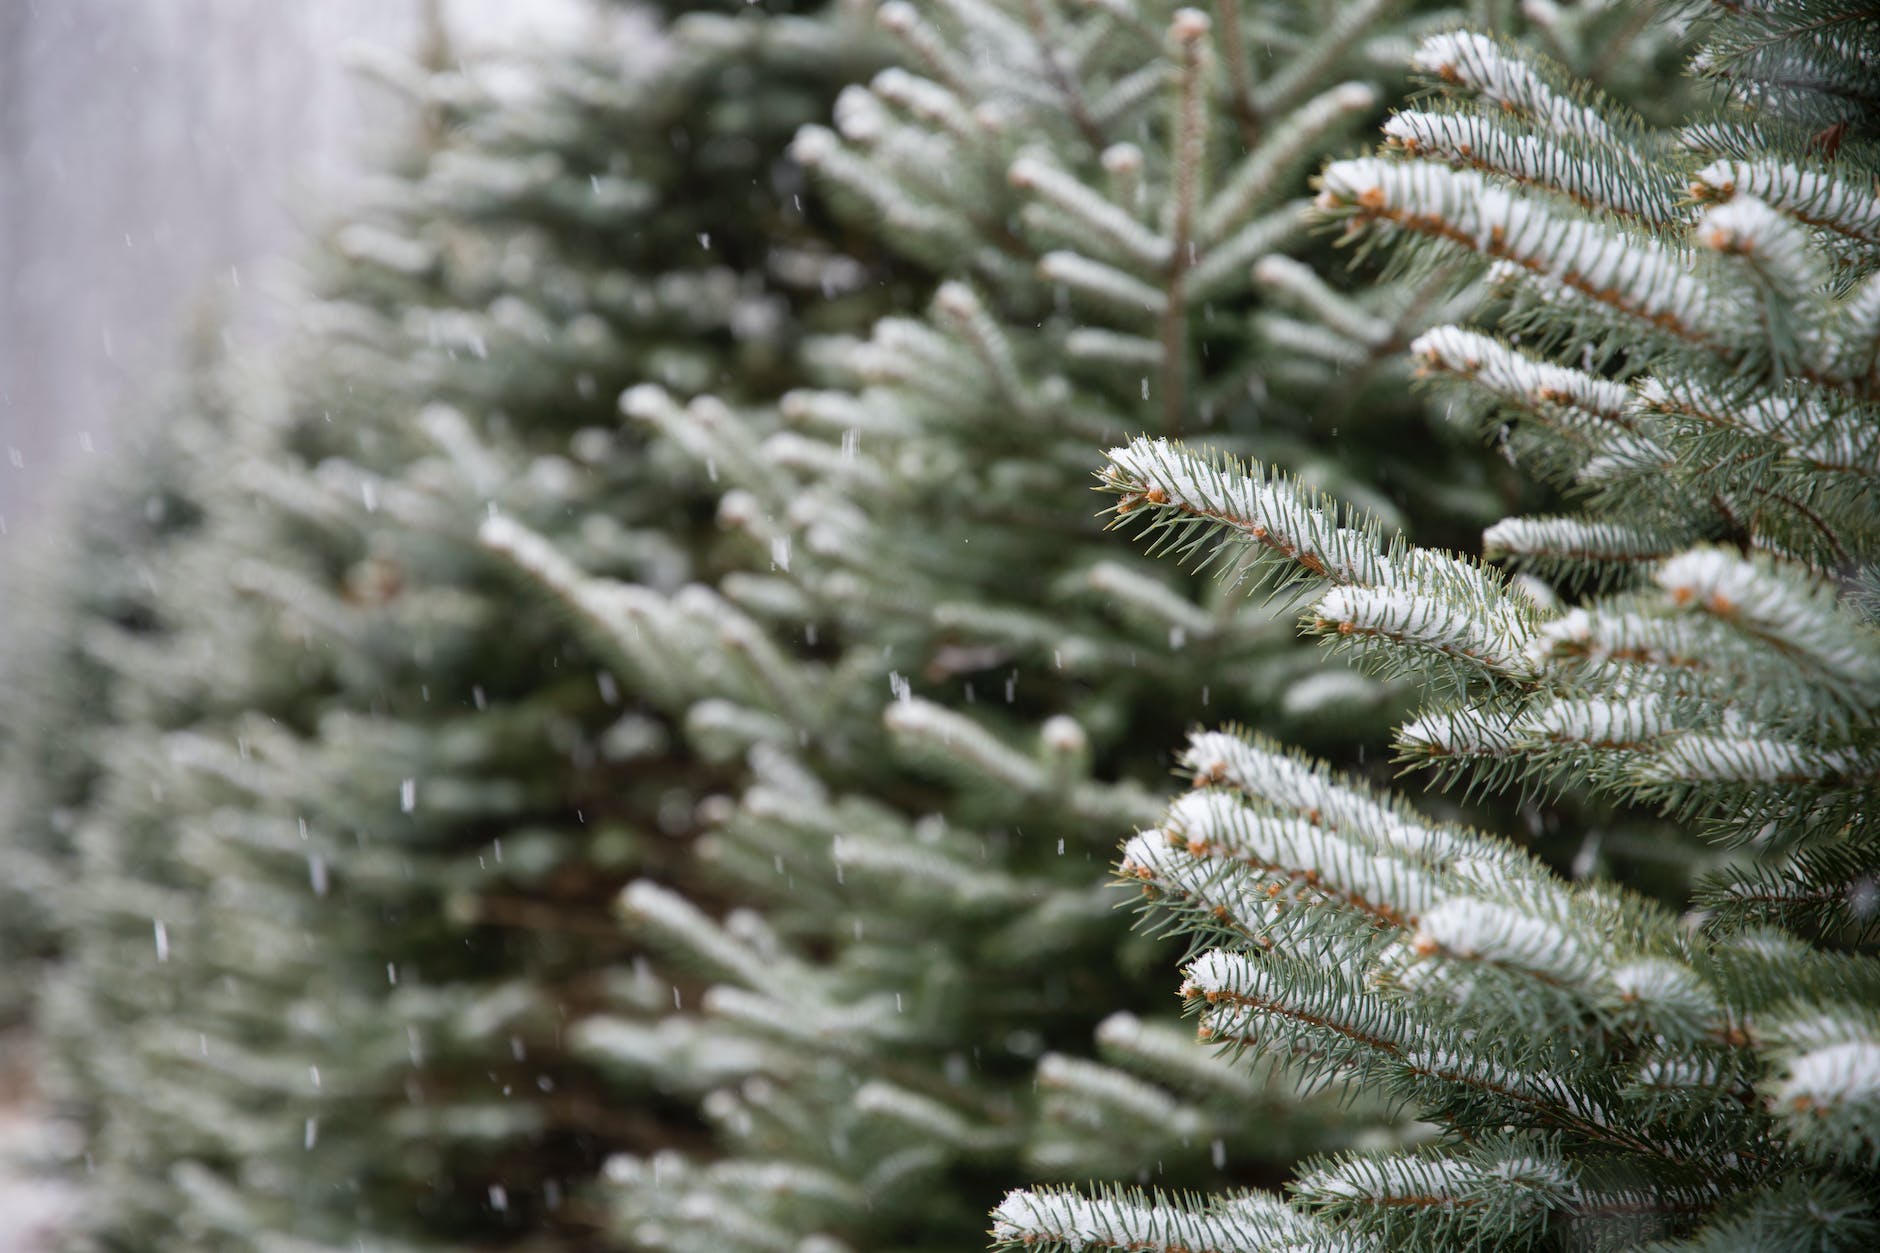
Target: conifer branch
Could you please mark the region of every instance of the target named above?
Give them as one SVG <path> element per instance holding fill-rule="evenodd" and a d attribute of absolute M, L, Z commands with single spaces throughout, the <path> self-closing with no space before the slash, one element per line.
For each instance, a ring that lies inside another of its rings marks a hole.
<path fill-rule="evenodd" d="M 1728 201 L 1739 195 L 1754 198 L 1808 226 L 1835 233 L 1867 248 L 1880 248 L 1880 199 L 1871 191 L 1848 186 L 1829 173 L 1788 162 L 1721 159 L 1704 166 L 1694 174 L 1690 191 L 1694 199 L 1710 202 Z"/>
<path fill-rule="evenodd" d="M 1200 1212 L 1168 1205 L 1167 1198 L 1115 1191 L 1087 1199 L 1065 1191 L 1013 1191 L 993 1212 L 992 1236 L 1002 1248 L 1029 1253 L 1078 1253 L 1092 1249 L 1111 1249 L 1133 1253 L 1247 1253 L 1308 1243 L 1338 1253 L 1362 1247 L 1318 1226 L 1277 1199 L 1251 1194 L 1219 1202 Z"/>
<path fill-rule="evenodd" d="M 1637 161 L 1615 162 L 1604 149 L 1580 150 L 1547 137 L 1511 131 L 1492 119 L 1469 113 L 1408 110 L 1395 114 L 1384 127 L 1388 143 L 1412 157 L 1430 156 L 1456 167 L 1497 175 L 1512 184 L 1560 194 L 1586 210 L 1612 213 L 1650 228 L 1661 228 L 1685 219 L 1673 189 L 1662 175 Z"/>
<path fill-rule="evenodd" d="M 1514 195 L 1474 171 L 1364 158 L 1332 163 L 1322 174 L 1318 208 L 1329 216 L 1349 218 L 1360 224 L 1379 222 L 1517 267 L 1646 326 L 1701 348 L 1729 355 L 1736 350 L 1743 332 L 1690 272 L 1686 262 L 1658 240 L 1576 217 Z"/>

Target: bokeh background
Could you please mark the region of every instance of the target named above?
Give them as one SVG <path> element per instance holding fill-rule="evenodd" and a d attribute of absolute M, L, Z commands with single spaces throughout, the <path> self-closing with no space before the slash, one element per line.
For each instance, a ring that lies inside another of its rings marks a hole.
<path fill-rule="evenodd" d="M 350 66 L 362 49 L 414 49 L 429 21 L 439 20 L 463 53 L 494 43 L 529 40 L 575 18 L 566 0 L 0 0 L 0 541 L 39 526 L 56 480 L 134 418 L 194 308 L 215 301 L 232 314 L 235 334 L 267 334 L 267 293 L 304 232 L 345 197 L 348 173 L 380 137 L 396 131 L 402 115 Z"/>

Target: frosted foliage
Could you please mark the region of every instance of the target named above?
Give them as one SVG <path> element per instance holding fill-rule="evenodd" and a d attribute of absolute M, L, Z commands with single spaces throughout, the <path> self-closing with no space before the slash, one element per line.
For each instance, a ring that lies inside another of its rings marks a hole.
<path fill-rule="evenodd" d="M 1457 171 L 1422 162 L 1400 163 L 1361 157 L 1328 165 L 1322 177 L 1321 210 L 1347 210 L 1366 218 L 1419 230 L 1518 266 L 1522 270 L 1683 338 L 1702 342 L 1733 341 L 1740 333 L 1734 314 L 1713 301 L 1708 290 L 1690 274 L 1688 263 L 1669 247 L 1650 237 L 1625 233 L 1598 222 L 1565 215 L 1533 199 L 1512 192 L 1474 171 Z"/>
<path fill-rule="evenodd" d="M 1443 711 L 1421 715 L 1403 724 L 1398 730 L 1397 739 L 1401 745 L 1414 747 L 1438 757 L 1492 756 L 1506 754 L 1516 741 L 1505 725 L 1462 711 Z"/>
<path fill-rule="evenodd" d="M 1501 1157 L 1487 1164 L 1468 1160 L 1421 1157 L 1357 1158 L 1311 1173 L 1300 1181 L 1301 1193 L 1317 1201 L 1356 1201 L 1372 1204 L 1436 1204 L 1476 1205 L 1496 1193 L 1495 1199 L 1534 1209 L 1552 1199 L 1556 1204 L 1574 1195 L 1575 1183 L 1565 1162 L 1530 1156 Z M 1509 1188 L 1517 1188 L 1530 1195 L 1508 1195 Z"/>
<path fill-rule="evenodd" d="M 1850 753 L 1836 750 L 1823 751 L 1782 739 L 1747 724 L 1728 735 L 1685 734 L 1668 744 L 1646 768 L 1654 776 L 1683 781 L 1774 785 L 1829 782 L 1853 767 L 1857 759 Z"/>
<path fill-rule="evenodd" d="M 1585 951 L 1579 939 L 1556 922 L 1509 907 L 1479 900 L 1456 899 L 1445 902 L 1421 916 L 1413 943 L 1419 952 L 1448 954 L 1461 959 L 1509 965 L 1564 984 L 1585 985 L 1604 974 L 1604 961 L 1598 954 Z"/>
<path fill-rule="evenodd" d="M 1112 479 L 1125 494 L 1125 504 L 1136 494 L 1148 502 L 1225 523 L 1254 542 L 1271 547 L 1337 581 L 1370 585 L 1384 580 L 1389 563 L 1362 532 L 1342 527 L 1308 504 L 1291 487 L 1209 465 L 1185 453 L 1167 439 L 1144 439 L 1109 451 Z"/>
<path fill-rule="evenodd" d="M 1880 1041 L 1858 1041 L 1824 1046 L 1801 1054 L 1792 1062 L 1775 1092 L 1777 1104 L 1803 1113 L 1858 1106 L 1880 1114 Z"/>
<path fill-rule="evenodd" d="M 1522 719 L 1521 730 L 1538 738 L 1608 749 L 1639 748 L 1670 732 L 1675 724 L 1658 697 L 1647 695 L 1625 699 L 1566 699 L 1547 704 Z"/>
<path fill-rule="evenodd" d="M 1394 145 L 1416 155 L 1439 155 L 1455 163 L 1498 173 L 1518 183 L 1554 187 L 1581 206 L 1655 223 L 1672 220 L 1677 212 L 1673 198 L 1661 184 L 1616 176 L 1610 166 L 1562 147 L 1556 140 L 1531 134 L 1510 133 L 1494 120 L 1473 116 L 1408 110 L 1394 115 L 1385 125 L 1385 134 Z"/>
<path fill-rule="evenodd" d="M 1159 830 L 1137 834 L 1124 845 L 1118 873 L 1193 902 L 1200 908 L 1257 929 L 1277 917 L 1272 899 L 1261 891 L 1257 881 L 1222 875 L 1220 863 L 1190 854 L 1184 846 L 1171 842 L 1166 832 Z"/>
<path fill-rule="evenodd" d="M 250 1244 L 269 1229 L 321 1246 L 599 1243 L 683 1253 L 963 1248 L 984 1232 L 983 1180 L 1135 1179 L 1168 1190 L 1291 1177 L 1284 1195 L 1023 1188 L 993 1214 L 995 1239 L 1039 1252 L 1619 1247 L 1645 1240 L 1870 1248 L 1878 1075 L 1874 578 L 1880 268 L 1872 135 L 1735 108 L 1681 132 L 1658 127 L 1522 50 L 1525 33 L 1622 90 L 1660 86 L 1676 40 L 1613 4 L 1514 6 L 1505 43 L 1398 0 L 1160 6 L 1113 0 L 739 6 L 734 0 L 593 23 L 486 76 L 440 44 L 433 68 L 380 66 L 417 118 L 411 150 L 323 240 L 279 376 L 221 375 L 187 406 L 185 472 L 139 495 L 187 505 L 189 544 L 93 548 L 74 702 L 134 713 L 131 726 L 55 721 L 83 776 L 14 805 L 11 737 L 0 825 L 50 815 L 78 868 L 57 895 L 88 931 L 47 998 L 104 1196 L 124 1187 L 98 1244 Z M 1197 717 L 1299 729 L 1339 770 L 1240 729 L 1194 732 L 1179 757 L 1193 787 L 1166 799 L 1170 746 Z M 1385 123 L 1381 153 L 1315 166 L 1400 101 L 1410 47 L 1428 93 Z M 1120 871 L 1157 934 L 1129 938 L 1102 872 L 1126 831 Z M 1095 520 L 1088 471 L 1107 447 L 1098 487 L 1152 551 L 1131 551 Z M 1562 514 L 1491 521 L 1529 471 Z M 1693 18 L 1693 38 L 1798 7 L 1762 0 Z M 1858 22 L 1817 40 L 1818 67 L 1866 48 Z M 1317 223 L 1342 225 L 1364 263 L 1339 265 Z M 1390 790 L 1398 768 L 1431 781 L 1419 810 Z M 1182 940 L 1187 1026 L 1165 992 Z M 1353 668 L 1301 670 L 1318 644 Z"/>
<path fill-rule="evenodd" d="M 1697 239 L 1702 245 L 1717 252 L 1742 258 L 1780 298 L 1793 303 L 1805 300 L 1813 294 L 1825 276 L 1806 230 L 1752 196 L 1738 196 L 1722 204 L 1706 208 L 1698 224 Z M 1821 362 L 1821 345 L 1811 330 L 1804 330 L 1799 349 L 1814 362 Z"/>
<path fill-rule="evenodd" d="M 1327 772 L 1291 754 L 1261 746 L 1242 736 L 1216 731 L 1196 731 L 1182 757 L 1183 765 L 1194 772 L 1197 781 L 1228 785 L 1283 812 L 1292 812 L 1333 830 L 1342 830 L 1439 865 L 1458 855 L 1471 855 L 1480 851 L 1462 834 L 1422 821 L 1392 797 L 1377 797 L 1335 781 Z"/>
<path fill-rule="evenodd" d="M 1771 1022 L 1769 1032 L 1778 1048 L 1782 1065 L 1764 1084 L 1774 1108 L 1802 1144 L 1816 1156 L 1829 1159 L 1848 1154 L 1872 1164 L 1880 1159 L 1871 1128 L 1880 1116 L 1880 1029 L 1869 1006 L 1865 1010 L 1778 1018 Z"/>
<path fill-rule="evenodd" d="M 1183 1214 L 1119 1198 L 1086 1199 L 1062 1194 L 1041 1194 L 1021 1191 L 1010 1194 L 993 1213 L 994 1238 L 1030 1245 L 1047 1242 L 1063 1247 L 1130 1250 L 1158 1253 L 1205 1249 L 1226 1253 L 1252 1253 L 1307 1236 L 1313 1228 L 1309 1221 L 1280 1206 L 1225 1206 L 1212 1214 Z"/>
<path fill-rule="evenodd" d="M 1693 177 L 1693 192 L 1707 199 L 1728 200 L 1739 195 L 1757 198 L 1801 221 L 1830 230 L 1868 245 L 1880 245 L 1880 198 L 1872 189 L 1849 185 L 1819 169 L 1806 168 L 1791 162 L 1727 160 L 1714 161 L 1700 168 Z"/>
<path fill-rule="evenodd" d="M 1184 843 L 1191 855 L 1236 858 L 1259 870 L 1310 884 L 1313 889 L 1344 898 L 1358 908 L 1393 919 L 1414 918 L 1430 903 L 1437 888 L 1412 865 L 1371 855 L 1364 842 L 1342 837 L 1305 821 L 1261 817 L 1244 809 L 1226 793 L 1202 790 L 1180 798 L 1169 811 L 1170 839 Z"/>
<path fill-rule="evenodd" d="M 1782 643 L 1785 648 L 1801 650 L 1820 672 L 1865 693 L 1868 700 L 1880 697 L 1880 655 L 1869 633 L 1850 628 L 1838 615 L 1818 584 L 1717 549 L 1695 549 L 1665 562 L 1655 576 L 1675 606 L 1701 610 L 1755 636 Z"/>
<path fill-rule="evenodd" d="M 1621 422 L 1633 396 L 1628 388 L 1604 378 L 1528 357 L 1487 335 L 1453 326 L 1435 328 L 1412 341 L 1410 352 L 1428 370 L 1460 376 L 1502 395 L 1539 406 L 1570 405 L 1607 421 Z"/>
<path fill-rule="evenodd" d="M 1531 562 L 1590 563 L 1650 562 L 1663 557 L 1667 546 L 1664 537 L 1643 529 L 1623 524 L 1589 522 L 1576 518 L 1543 518 L 1521 517 L 1504 519 L 1483 531 L 1483 547 L 1489 554 L 1527 560 Z"/>
<path fill-rule="evenodd" d="M 1468 611 L 1439 603 L 1406 590 L 1362 588 L 1337 588 L 1314 605 L 1313 616 L 1342 635 L 1377 636 L 1393 644 L 1416 646 L 1481 665 L 1487 671 L 1525 677 L 1532 673 L 1526 657 L 1526 633 L 1485 631 L 1480 619 Z"/>
<path fill-rule="evenodd" d="M 1386 155 L 1333 161 L 1321 175 L 1317 212 L 1446 282 L 1468 272 L 1508 298 L 1498 328 L 1440 324 L 1409 339 L 1418 373 L 1446 392 L 1446 411 L 1567 494 L 1571 513 L 1503 518 L 1483 533 L 1487 555 L 1521 572 L 1413 546 L 1262 469 L 1144 439 L 1112 452 L 1103 485 L 1162 552 L 1313 584 L 1303 627 L 1422 687 L 1422 706 L 1397 729 L 1398 762 L 1428 769 L 1453 795 L 1518 797 L 1532 840 L 1572 881 L 1471 832 L 1415 820 L 1399 805 L 1237 730 L 1195 733 L 1181 761 L 1198 789 L 1168 807 L 1169 849 L 1131 844 L 1131 865 L 1173 924 L 1218 945 L 1188 963 L 1183 988 L 1206 1039 L 1255 1056 L 1303 1059 L 1307 1088 L 1389 1093 L 1445 1129 L 1441 1147 L 1352 1151 L 1308 1168 L 1293 1197 L 1303 1210 L 1403 1249 L 1675 1240 L 1715 1249 L 1805 1240 L 1854 1249 L 1880 1239 L 1872 1170 L 1880 1163 L 1873 789 L 1880 664 L 1868 569 L 1880 554 L 1872 487 L 1880 294 L 1872 139 L 1834 94 L 1865 94 L 1879 44 L 1864 27 L 1823 35 L 1819 10 L 1783 1 L 1709 15 L 1692 29 L 1714 44 L 1698 61 L 1738 100 L 1680 132 L 1657 129 L 1515 46 L 1464 32 L 1426 37 L 1414 58 L 1442 98 L 1385 123 Z M 1191 890 L 1192 863 L 1210 859 L 1272 898 L 1264 912 L 1240 915 Z M 1261 281 L 1307 294 L 1311 276 L 1272 262 Z M 1652 900 L 1598 882 L 1614 872 L 1650 883 Z"/>
<path fill-rule="evenodd" d="M 1460 31 L 1427 37 L 1415 52 L 1411 63 L 1418 70 L 1481 95 L 1496 106 L 1527 119 L 1544 130 L 1563 136 L 1600 140 L 1609 137 L 1606 123 L 1595 111 L 1573 103 L 1545 83 L 1524 60 L 1508 55 L 1493 39 L 1475 32 Z"/>

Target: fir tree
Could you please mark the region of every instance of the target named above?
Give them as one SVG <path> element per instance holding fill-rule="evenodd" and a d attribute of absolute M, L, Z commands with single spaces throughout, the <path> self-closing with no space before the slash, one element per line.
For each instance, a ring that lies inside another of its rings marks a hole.
<path fill-rule="evenodd" d="M 1405 396 L 1407 341 L 1476 299 L 1445 273 L 1354 295 L 1317 278 L 1301 214 L 1305 168 L 1379 106 L 1373 76 L 1403 38 L 1386 5 L 1355 5 L 1324 29 L 1306 7 L 1161 8 L 887 4 L 879 11 L 905 62 L 840 97 L 834 129 L 806 128 L 793 147 L 833 199 L 899 253 L 946 274 L 924 316 L 885 318 L 865 341 L 812 345 L 825 386 L 788 393 L 774 412 L 632 388 L 621 408 L 691 454 L 727 487 L 719 516 L 747 538 L 755 569 L 666 598 L 591 574 L 509 518 L 486 524 L 485 541 L 572 609 L 633 689 L 680 709 L 701 752 L 750 762 L 751 784 L 707 806 L 720 893 L 639 882 L 623 895 L 624 915 L 668 958 L 679 1014 L 636 1005 L 584 1022 L 576 1041 L 641 1091 L 693 1094 L 716 1131 L 715 1152 L 619 1155 L 608 1169 L 619 1233 L 637 1246 L 761 1250 L 835 1238 L 861 1247 L 956 1248 L 983 1224 L 974 1200 L 998 1172 L 1215 1179 L 1217 1170 L 1345 1141 L 1373 1115 L 1288 1099 L 1282 1076 L 1245 1076 L 1181 1045 L 1154 1019 L 1156 950 L 1126 940 L 1090 862 L 1108 832 L 1141 821 L 1186 709 L 1170 692 L 1296 727 L 1359 726 L 1390 708 L 1393 690 L 1354 674 L 1300 678 L 1301 654 L 1283 623 L 1203 581 L 1165 577 L 1102 539 L 1080 473 L 1092 443 L 1139 429 L 1206 429 L 1396 512 L 1363 478 L 1381 469 L 1309 419 L 1335 411 L 1349 439 L 1420 446 L 1390 464 L 1391 489 L 1431 524 L 1476 507 L 1489 480 L 1436 443 L 1398 440 L 1422 418 Z M 1098 1022 L 1107 972 L 1122 965 L 1133 981 L 1123 1015 Z"/>
<path fill-rule="evenodd" d="M 627 699 L 569 634 L 557 605 L 518 598 L 504 570 L 475 542 L 478 521 L 500 511 L 552 535 L 594 568 L 673 588 L 714 562 L 703 477 L 612 432 L 613 397 L 630 382 L 761 397 L 793 382 L 796 336 L 866 314 L 868 302 L 829 301 L 823 271 L 852 276 L 768 185 L 784 140 L 875 56 L 846 19 L 692 13 L 665 33 L 637 15 L 597 13 L 582 45 L 470 67 L 379 66 L 417 105 L 426 140 L 374 183 L 311 260 L 294 333 L 282 349 L 222 366 L 194 384 L 217 411 L 170 424 L 147 471 L 186 505 L 191 531 L 142 555 L 135 612 L 49 606 L 49 630 L 77 636 L 83 654 L 48 674 L 46 701 L 8 736 L 9 769 L 46 750 L 69 775 L 74 822 L 45 842 L 62 869 L 52 902 L 64 951 L 41 1006 L 55 1096 L 86 1126 L 84 1239 L 112 1248 L 455 1248 L 472 1239 L 579 1242 L 593 1223 L 577 1192 L 606 1150 L 683 1136 L 656 1108 L 613 1110 L 595 1096 L 600 1080 L 564 1048 L 567 1021 L 632 974 L 607 904 L 626 877 L 672 858 L 711 768 L 670 751 L 674 729 Z"/>
<path fill-rule="evenodd" d="M 1372 3 L 1319 32 L 1305 7 L 1258 14 L 1030 7 L 882 11 L 909 64 L 843 96 L 835 132 L 806 130 L 795 148 L 860 224 L 838 238 L 947 273 L 927 317 L 885 320 L 867 340 L 796 340 L 870 308 L 880 266 L 841 256 L 802 224 L 796 188 L 770 183 L 773 141 L 826 108 L 821 93 L 875 54 L 834 18 L 689 19 L 622 82 L 608 43 L 500 78 L 391 69 L 431 117 L 432 143 L 384 181 L 317 259 L 296 345 L 230 375 L 242 416 L 222 446 L 191 453 L 201 533 L 156 560 L 151 634 L 99 633 L 112 720 L 74 838 L 77 889 L 60 903 L 73 939 L 44 1011 L 63 1056 L 60 1090 L 91 1120 L 99 1239 L 164 1247 L 243 1246 L 273 1232 L 324 1246 L 361 1238 L 421 1245 L 495 1233 L 578 1240 L 597 1220 L 570 1191 L 610 1152 L 615 1234 L 638 1244 L 958 1243 L 1008 1173 L 1210 1176 L 1216 1157 L 1280 1156 L 1348 1140 L 1353 1119 L 1181 1048 L 1160 1024 L 1096 1012 L 1120 949 L 1148 1006 L 1160 960 L 1112 917 L 1088 834 L 1148 819 L 1179 690 L 1244 716 L 1377 718 L 1393 691 L 1356 675 L 1298 683 L 1298 650 L 1270 615 L 1112 552 L 1090 520 L 1082 473 L 1093 440 L 1196 423 L 1360 494 L 1306 417 L 1335 405 L 1382 444 L 1422 415 L 1403 395 L 1402 347 L 1444 303 L 1337 291 L 1274 249 L 1314 255 L 1298 224 L 1304 170 L 1374 108 L 1401 29 Z M 1398 461 L 1393 491 L 1431 518 L 1481 510 L 1489 479 L 1437 458 Z M 746 573 L 700 524 L 720 481 L 720 517 L 757 542 Z M 694 1096 L 715 1140 L 689 1159 L 653 1151 L 695 1141 Z M 618 392 L 653 441 L 607 432 Z M 1023 979 L 1048 959 L 1065 975 L 1043 999 Z M 604 916 L 623 878 L 641 876 L 623 897 L 633 935 Z M 1093 1143 L 1090 1120 L 1135 1129 L 1129 1145 Z M 678 958 L 659 972 L 635 958 L 643 937 Z M 826 385 L 762 406 L 804 370 Z M 1241 1124 L 1248 1098 L 1267 1101 L 1266 1125 Z"/>
<path fill-rule="evenodd" d="M 76 748 L 111 720 L 111 670 L 93 652 L 109 635 L 141 633 L 153 626 L 153 592 L 149 580 L 149 560 L 193 531 L 201 517 L 191 467 L 199 465 L 203 449 L 225 437 L 223 400 L 211 383 L 221 364 L 219 313 L 205 309 L 184 348 L 184 363 L 148 430 L 132 431 L 93 473 L 76 477 L 50 503 L 41 533 L 9 552 L 0 571 L 13 612 L 0 639 L 0 757 L 0 830 L 7 837 L 0 844 L 0 1022 L 29 1021 L 36 984 L 59 949 L 58 893 L 72 870 L 70 836 L 101 774 L 97 758 Z"/>
<path fill-rule="evenodd" d="M 1880 28 L 1855 10 L 1775 4 L 1714 15 L 1695 65 L 1730 89 L 1721 107 L 1670 135 L 1505 45 L 1468 32 L 1431 36 L 1416 53 L 1442 98 L 1390 120 L 1390 155 L 1332 163 L 1322 175 L 1321 210 L 1416 267 L 1463 257 L 1486 267 L 1508 295 L 1499 335 L 1447 325 L 1421 336 L 1412 351 L 1512 453 L 1580 498 L 1576 513 L 1500 521 L 1484 537 L 1491 564 L 1410 545 L 1280 474 L 1147 438 L 1113 450 L 1104 483 L 1165 549 L 1245 575 L 1306 583 L 1306 631 L 1426 682 L 1427 704 L 1395 737 L 1400 760 L 1477 788 L 1583 789 L 1654 807 L 1716 847 L 1683 916 L 1609 883 L 1564 881 L 1508 842 L 1439 820 L 1241 730 L 1196 733 L 1183 756 L 1198 786 L 1127 847 L 1122 870 L 1157 898 L 1162 919 L 1199 937 L 1183 986 L 1207 1037 L 1237 1051 L 1302 1058 L 1312 1087 L 1383 1094 L 1435 1127 L 1423 1146 L 1324 1157 L 1299 1172 L 1288 1200 L 1258 1192 L 1199 1199 L 1016 1191 L 994 1216 L 999 1241 L 1028 1249 L 1611 1247 L 1661 1240 L 1692 1249 L 1855 1249 L 1879 1239 L 1880 965 L 1874 953 L 1880 636 L 1874 614 L 1877 293 L 1873 64 Z"/>
<path fill-rule="evenodd" d="M 1324 19 L 1312 6 L 965 4 L 881 8 L 900 65 L 847 92 L 794 146 L 847 226 L 831 227 L 776 148 L 880 54 L 849 17 L 692 16 L 637 55 L 632 34 L 500 75 L 396 72 L 431 118 L 432 140 L 330 238 L 295 346 L 229 376 L 242 416 L 221 447 L 190 452 L 201 532 L 156 558 L 149 634 L 98 633 L 111 713 L 75 833 L 78 888 L 58 903 L 75 938 L 46 1003 L 68 1097 L 91 1119 L 100 1242 L 158 1247 L 423 1247 L 492 1239 L 702 1248 L 952 1247 L 971 1240 L 998 1179 L 1091 1175 L 1217 1182 L 1219 1168 L 1350 1144 L 1378 1111 L 1294 1097 L 1288 1067 L 1251 1076 L 1188 1046 L 1152 1017 L 1164 953 L 1118 926 L 1092 850 L 1157 810 L 1151 796 L 1189 695 L 1338 749 L 1393 710 L 1402 689 L 1355 673 L 1299 675 L 1302 650 L 1269 611 L 1115 551 L 1089 519 L 1088 450 L 1139 429 L 1202 431 L 1429 530 L 1481 512 L 1505 481 L 1432 438 L 1406 386 L 1405 345 L 1479 300 L 1444 270 L 1353 292 L 1315 275 L 1321 245 L 1302 231 L 1303 173 L 1375 111 L 1420 18 L 1363 0 Z M 1610 47 L 1599 20 L 1550 14 L 1563 47 Z M 918 310 L 846 339 L 882 296 Z M 575 1192 L 605 1157 L 604 1217 Z"/>

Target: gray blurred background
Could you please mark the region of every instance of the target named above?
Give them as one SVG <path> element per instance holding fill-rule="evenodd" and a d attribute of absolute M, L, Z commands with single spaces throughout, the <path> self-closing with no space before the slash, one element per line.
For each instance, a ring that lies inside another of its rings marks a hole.
<path fill-rule="evenodd" d="M 405 115 L 347 69 L 347 53 L 360 43 L 415 49 L 426 8 L 437 8 L 461 51 L 531 39 L 573 20 L 568 0 L 0 0 L 0 548 L 39 524 L 52 483 L 140 415 L 140 396 L 155 389 L 188 311 L 209 297 L 233 300 L 239 326 L 260 323 L 270 272 L 344 195 L 345 175 L 357 155 L 396 135 Z"/>

